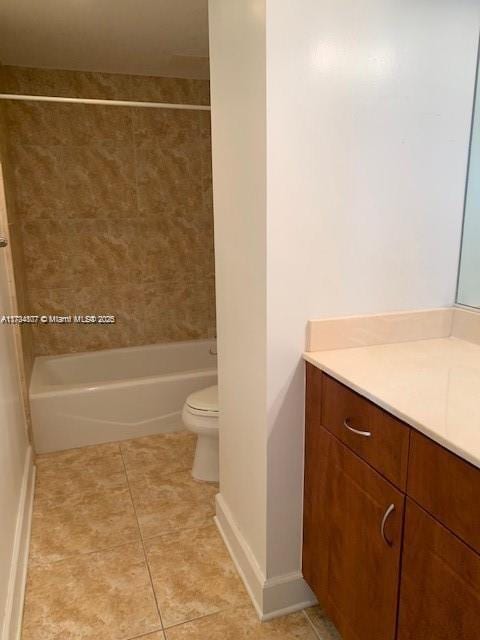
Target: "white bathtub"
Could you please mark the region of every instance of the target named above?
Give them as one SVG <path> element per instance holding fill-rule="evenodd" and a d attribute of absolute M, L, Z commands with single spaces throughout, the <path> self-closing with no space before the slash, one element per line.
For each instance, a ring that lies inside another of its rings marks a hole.
<path fill-rule="evenodd" d="M 186 397 L 195 390 L 215 384 L 217 379 L 216 357 L 209 352 L 215 349 L 215 342 L 205 340 L 107 350 L 70 355 L 37 357 L 35 361 L 30 388 L 33 434 L 36 451 L 41 453 L 177 430 L 181 427 L 180 413 Z"/>

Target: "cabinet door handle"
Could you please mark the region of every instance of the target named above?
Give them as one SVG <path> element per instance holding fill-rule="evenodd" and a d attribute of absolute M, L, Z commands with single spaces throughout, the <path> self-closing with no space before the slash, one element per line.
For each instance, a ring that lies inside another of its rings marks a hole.
<path fill-rule="evenodd" d="M 359 435 L 365 437 L 371 437 L 371 433 L 372 432 L 359 430 L 355 428 L 350 425 L 350 418 L 346 418 L 343 423 L 345 428 L 351 432 L 357 435 Z"/>
<path fill-rule="evenodd" d="M 385 532 L 385 526 L 388 519 L 390 515 L 394 512 L 395 508 L 395 504 L 390 504 L 390 505 L 385 512 L 385 513 L 382 519 L 381 526 L 381 534 L 384 541 L 388 546 L 392 546 L 393 545 L 393 541 L 391 541 L 386 537 Z"/>
<path fill-rule="evenodd" d="M 0 237 L 0 248 L 3 248 L 7 246 L 8 244 L 8 242 L 6 238 L 4 237 Z"/>

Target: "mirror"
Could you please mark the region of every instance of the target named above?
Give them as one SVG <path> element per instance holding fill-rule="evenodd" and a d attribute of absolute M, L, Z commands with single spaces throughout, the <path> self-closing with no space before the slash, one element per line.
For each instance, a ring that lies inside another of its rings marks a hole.
<path fill-rule="evenodd" d="M 471 307 L 480 308 L 480 104 L 479 71 L 477 62 L 477 73 L 469 156 L 465 203 L 462 243 L 457 292 L 457 303 Z"/>

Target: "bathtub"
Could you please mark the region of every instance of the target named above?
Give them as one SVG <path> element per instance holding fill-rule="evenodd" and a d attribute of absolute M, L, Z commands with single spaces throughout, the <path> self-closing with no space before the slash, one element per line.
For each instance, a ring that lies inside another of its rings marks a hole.
<path fill-rule="evenodd" d="M 179 430 L 182 428 L 180 414 L 186 397 L 192 392 L 217 383 L 217 367 L 214 341 L 202 340 L 116 349 L 67 355 L 36 357 L 30 387 L 30 398 L 34 444 L 37 452 L 41 453 Z"/>

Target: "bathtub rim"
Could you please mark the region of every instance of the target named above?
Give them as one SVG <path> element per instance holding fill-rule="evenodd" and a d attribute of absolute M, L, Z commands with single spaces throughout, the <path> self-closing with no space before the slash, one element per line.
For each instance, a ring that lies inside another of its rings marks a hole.
<path fill-rule="evenodd" d="M 130 388 L 133 386 L 142 386 L 152 384 L 163 381 L 168 381 L 172 382 L 179 379 L 187 379 L 206 376 L 213 374 L 217 374 L 217 367 L 210 367 L 212 368 L 196 369 L 157 376 L 144 376 L 118 380 L 104 381 L 96 384 L 86 383 L 71 385 L 49 385 L 38 388 L 33 393 L 31 390 L 29 396 L 31 400 L 41 398 L 45 398 L 54 396 L 73 395 L 88 392 L 94 392 L 102 389 L 111 388 Z"/>
<path fill-rule="evenodd" d="M 67 384 L 40 384 L 38 380 L 39 375 L 38 369 L 43 362 L 71 358 L 89 359 L 98 354 L 119 352 L 147 350 L 150 346 L 159 349 L 176 346 L 199 345 L 203 344 L 212 346 L 216 345 L 216 339 L 200 339 L 166 343 L 157 343 L 127 347 L 70 353 L 50 356 L 48 355 L 35 357 L 29 389 L 29 398 L 31 399 L 70 394 L 93 392 L 106 387 L 124 388 L 131 387 L 133 382 L 136 385 L 150 384 L 163 380 L 173 381 L 180 378 L 201 376 L 217 372 L 218 368 L 215 363 L 215 366 L 180 370 L 159 374 L 129 377 L 119 379 Z"/>

